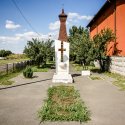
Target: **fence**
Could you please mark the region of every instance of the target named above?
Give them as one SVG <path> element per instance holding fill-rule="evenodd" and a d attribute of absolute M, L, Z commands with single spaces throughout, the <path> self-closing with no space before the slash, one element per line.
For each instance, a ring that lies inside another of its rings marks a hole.
<path fill-rule="evenodd" d="M 111 57 L 111 61 L 110 70 L 111 72 L 118 73 L 122 75 L 125 75 L 125 57 Z"/>
<path fill-rule="evenodd" d="M 20 70 L 24 68 L 28 65 L 33 65 L 34 63 L 34 61 L 32 60 L 27 60 L 25 61 L 18 62 L 12 63 L 10 63 L 3 65 L 0 66 L 0 72 L 4 72 L 4 73 L 8 74 L 10 70 L 11 71 L 14 72 L 16 70 Z"/>

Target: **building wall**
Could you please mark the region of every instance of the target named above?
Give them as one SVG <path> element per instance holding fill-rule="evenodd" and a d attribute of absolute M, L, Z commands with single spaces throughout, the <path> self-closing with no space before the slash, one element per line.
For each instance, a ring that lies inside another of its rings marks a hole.
<path fill-rule="evenodd" d="M 125 57 L 116 56 L 112 56 L 111 58 L 110 56 L 111 61 L 110 68 L 109 66 L 109 71 L 114 72 L 112 73 L 117 73 L 125 76 Z M 99 62 L 98 61 L 94 61 L 94 63 L 95 67 L 100 68 Z"/>
<path fill-rule="evenodd" d="M 120 74 L 125 76 L 125 57 L 113 57 L 112 55 L 111 59 L 111 63 L 110 70 L 111 72 Z"/>
<path fill-rule="evenodd" d="M 123 56 L 125 56 L 125 0 L 117 0 L 116 6 L 117 4 L 116 11 L 116 38 L 117 38 L 116 40 L 118 52 L 118 55 Z M 90 32 L 91 38 L 98 33 L 103 29 L 105 28 L 109 28 L 113 30 L 114 33 L 115 31 L 115 17 L 114 8 L 114 4 L 111 4 L 111 5 L 107 10 L 102 12 L 102 14 L 99 18 L 95 20 L 93 24 L 90 28 Z M 112 54 L 113 56 L 114 48 L 114 42 L 111 42 L 108 46 L 108 50 L 107 54 L 111 56 Z"/>
<path fill-rule="evenodd" d="M 117 43 L 118 43 L 117 47 L 119 51 L 119 55 L 124 56 L 125 56 L 125 0 L 117 0 L 117 8 L 116 15 L 116 19 L 117 31 L 116 29 L 117 37 Z"/>

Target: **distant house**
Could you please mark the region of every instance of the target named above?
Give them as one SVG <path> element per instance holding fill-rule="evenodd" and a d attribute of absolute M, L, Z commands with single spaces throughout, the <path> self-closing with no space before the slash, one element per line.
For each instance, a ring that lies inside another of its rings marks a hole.
<path fill-rule="evenodd" d="M 116 32 L 116 38 L 117 38 L 115 42 L 117 43 L 116 46 L 117 44 L 118 55 L 121 56 L 125 56 L 125 0 L 107 0 L 100 10 L 97 13 L 94 17 L 89 23 L 89 24 L 86 26 L 90 28 L 90 34 L 91 38 L 98 33 L 104 28 L 108 28 L 112 29 L 115 34 Z M 112 56 L 114 52 L 114 48 L 113 43 L 110 43 L 108 46 L 108 55 Z"/>

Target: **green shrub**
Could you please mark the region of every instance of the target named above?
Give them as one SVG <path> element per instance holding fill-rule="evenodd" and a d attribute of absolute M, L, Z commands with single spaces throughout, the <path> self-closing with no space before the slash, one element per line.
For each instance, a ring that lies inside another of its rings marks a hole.
<path fill-rule="evenodd" d="M 32 78 L 33 74 L 32 68 L 30 66 L 26 67 L 26 68 L 23 72 L 24 77 L 28 78 Z"/>

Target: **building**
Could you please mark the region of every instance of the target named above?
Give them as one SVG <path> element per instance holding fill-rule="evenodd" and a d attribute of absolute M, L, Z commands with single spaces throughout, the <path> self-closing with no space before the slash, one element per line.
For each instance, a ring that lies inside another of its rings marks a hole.
<path fill-rule="evenodd" d="M 116 39 L 115 41 L 117 46 L 117 50 L 119 56 L 125 56 L 125 0 L 107 0 L 100 10 L 97 13 L 94 17 L 89 23 L 89 24 L 86 26 L 90 28 L 90 34 L 91 38 L 98 33 L 103 29 L 105 28 L 109 28 L 113 30 L 113 31 L 116 35 Z M 107 54 L 111 56 L 114 54 L 114 45 L 113 43 L 115 42 L 113 42 L 108 45 L 108 50 Z"/>

